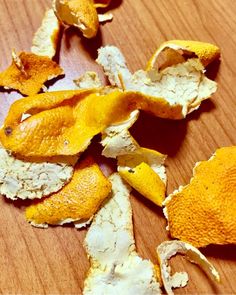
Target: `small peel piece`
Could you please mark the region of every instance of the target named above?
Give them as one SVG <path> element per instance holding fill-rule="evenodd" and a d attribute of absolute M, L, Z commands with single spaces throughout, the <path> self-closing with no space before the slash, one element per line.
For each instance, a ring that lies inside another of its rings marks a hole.
<path fill-rule="evenodd" d="M 60 32 L 60 24 L 55 14 L 54 13 L 53 9 L 50 9 L 46 11 L 46 12 L 41 25 L 34 35 L 32 43 L 31 52 L 37 55 L 42 56 L 46 56 L 52 59 L 55 56 Z"/>
<path fill-rule="evenodd" d="M 103 22 L 111 21 L 113 18 L 113 14 L 111 13 L 105 13 L 103 14 L 98 14 L 98 19 L 100 23 Z"/>
<path fill-rule="evenodd" d="M 122 178 L 126 180 L 129 184 L 132 187 L 136 190 L 142 195 L 150 200 L 156 204 L 156 205 L 161 206 L 165 198 L 166 184 L 166 175 L 165 170 L 164 163 L 166 156 L 156 151 L 140 147 L 140 148 L 135 151 L 131 154 L 123 155 L 118 157 L 118 171 Z"/>
<path fill-rule="evenodd" d="M 174 294 L 171 288 L 181 287 L 186 286 L 188 279 L 187 273 L 177 273 L 171 276 L 171 269 L 168 263 L 168 261 L 171 257 L 176 255 L 178 253 L 188 256 L 187 257 L 190 261 L 199 265 L 208 275 L 211 278 L 217 282 L 220 282 L 220 277 L 218 271 L 214 267 L 198 249 L 187 243 L 180 241 L 175 240 L 171 241 L 166 241 L 161 244 L 157 247 L 157 254 L 160 265 L 162 279 L 164 287 L 168 295 Z"/>
<path fill-rule="evenodd" d="M 65 185 L 69 182 L 72 177 L 73 173 L 73 166 L 62 163 L 54 163 L 44 162 L 40 163 L 34 162 L 29 162 L 25 160 L 20 160 L 14 157 L 11 153 L 0 147 L 0 194 L 5 196 L 10 199 L 14 200 L 19 199 L 32 199 L 41 198 L 50 194 L 58 191 Z"/>
<path fill-rule="evenodd" d="M 133 294 L 146 295 L 162 294 L 157 281 L 154 265 L 149 261 L 139 257 L 135 250 L 135 243 L 133 234 L 132 213 L 131 205 L 129 199 L 130 188 L 122 181 L 118 174 L 113 174 L 110 178 L 112 185 L 112 193 L 111 197 L 104 205 L 96 215 L 89 229 L 85 239 L 85 248 L 90 259 L 91 266 L 84 284 L 83 295 L 90 295 L 107 294 L 111 295 L 116 294 L 129 295 L 131 289 Z"/>
<path fill-rule="evenodd" d="M 12 64 L 4 71 L 0 73 L 0 85 L 7 89 L 12 89 L 19 90 L 22 94 L 27 95 L 33 95 L 38 93 L 44 85 L 45 82 L 52 79 L 57 77 L 63 74 L 63 71 L 57 63 L 53 61 L 49 58 L 45 56 L 39 56 L 33 53 L 21 52 L 16 59 L 16 54 L 13 58 Z"/>
<path fill-rule="evenodd" d="M 132 75 L 127 67 L 125 59 L 119 49 L 113 46 L 107 46 L 99 49 L 98 54 L 97 63 L 101 65 L 111 84 L 124 90 L 132 92 L 139 96 L 140 104 L 139 108 L 151 112 L 156 115 L 165 118 L 178 119 L 186 117 L 187 114 L 198 108 L 203 100 L 209 98 L 216 90 L 218 84 L 204 76 L 204 68 L 199 59 L 191 58 L 184 62 L 171 66 L 159 71 L 154 69 L 150 72 L 139 70 Z"/>
<path fill-rule="evenodd" d="M 94 6 L 97 8 L 105 8 L 109 6 L 111 2 L 111 0 L 94 0 Z"/>
<path fill-rule="evenodd" d="M 53 9 L 56 15 L 61 22 L 66 25 L 78 27 L 81 31 L 84 37 L 88 38 L 92 38 L 96 36 L 99 26 L 99 22 L 97 12 L 93 0 L 53 0 Z"/>
<path fill-rule="evenodd" d="M 28 207 L 25 212 L 26 220 L 35 226 L 40 226 L 44 227 L 48 225 L 61 225 L 66 223 L 75 222 L 75 226 L 78 228 L 85 225 L 91 221 L 91 218 L 99 208 L 101 204 L 111 191 L 111 185 L 108 179 L 103 174 L 98 165 L 94 162 L 92 158 L 87 158 L 76 165 L 72 179 L 62 190 Z"/>
<path fill-rule="evenodd" d="M 188 185 L 182 186 L 167 197 L 164 203 L 164 213 L 168 221 L 168 229 L 172 237 L 191 243 L 194 247 L 204 247 L 210 244 L 236 244 L 236 219 L 235 215 L 236 209 L 235 195 L 236 189 L 236 145 L 229 147 L 224 147 L 216 150 L 215 154 L 207 161 L 203 161 L 196 164 L 193 170 L 193 176 Z"/>
<path fill-rule="evenodd" d="M 167 55 L 167 59 L 172 59 L 173 57 L 173 49 L 177 54 L 179 50 L 183 52 L 180 53 L 191 56 L 191 54 L 193 54 L 197 56 L 205 68 L 208 65 L 212 62 L 220 57 L 220 49 L 215 45 L 208 43 L 196 41 L 188 40 L 171 40 L 161 44 L 161 45 L 156 51 L 148 62 L 147 65 L 146 70 L 149 71 L 154 68 L 155 64 L 159 57 L 161 53 L 163 53 Z"/>
<path fill-rule="evenodd" d="M 84 89 L 99 88 L 103 86 L 101 81 L 97 73 L 96 72 L 88 71 L 81 76 L 73 81 L 78 88 L 79 89 Z"/>
<path fill-rule="evenodd" d="M 105 129 L 102 134 L 102 139 L 101 143 L 104 148 L 102 152 L 102 155 L 109 158 L 115 158 L 118 156 L 129 154 L 134 152 L 135 150 L 139 149 L 139 145 L 131 135 L 128 130 L 136 121 L 137 120 L 139 115 L 139 112 L 140 111 L 136 110 L 132 112 L 127 120 L 117 124 L 112 125 Z"/>

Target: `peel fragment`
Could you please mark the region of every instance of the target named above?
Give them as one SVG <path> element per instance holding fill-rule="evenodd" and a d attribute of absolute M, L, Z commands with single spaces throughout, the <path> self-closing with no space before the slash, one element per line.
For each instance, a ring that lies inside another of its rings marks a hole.
<path fill-rule="evenodd" d="M 78 27 L 81 31 L 84 37 L 88 38 L 92 38 L 96 36 L 99 26 L 99 22 L 97 12 L 93 0 L 53 0 L 53 8 L 56 15 L 61 22 L 66 25 L 72 25 Z"/>
<path fill-rule="evenodd" d="M 135 243 L 133 234 L 132 215 L 131 205 L 129 199 L 130 188 L 122 181 L 118 174 L 113 174 L 110 178 L 112 185 L 112 196 L 104 205 L 96 215 L 89 229 L 85 239 L 85 248 L 90 259 L 91 267 L 85 280 L 83 293 L 84 295 L 107 294 L 111 295 L 120 294 L 126 295 L 130 294 L 130 289 L 135 294 L 143 295 L 160 294 L 161 292 L 157 280 L 154 265 L 149 261 L 139 257 L 135 250 Z"/>
<path fill-rule="evenodd" d="M 188 279 L 187 273 L 176 273 L 173 275 L 171 275 L 171 269 L 168 263 L 168 261 L 171 257 L 176 255 L 178 253 L 186 255 L 188 259 L 192 262 L 197 264 L 207 273 L 209 277 L 218 282 L 220 281 L 220 277 L 218 272 L 214 267 L 199 250 L 195 248 L 191 245 L 187 243 L 180 241 L 172 240 L 174 241 L 168 241 L 164 242 L 157 247 L 157 255 L 159 260 L 161 272 L 162 279 L 164 287 L 168 295 L 174 294 L 171 288 L 181 287 L 186 286 Z"/>
<path fill-rule="evenodd" d="M 164 203 L 165 207 L 164 212 L 168 220 L 168 228 L 172 237 L 177 238 L 190 243 L 196 247 L 204 247 L 210 244 L 236 244 L 236 219 L 235 215 L 236 209 L 235 197 L 236 185 L 236 146 L 226 147 L 218 149 L 212 157 L 208 161 L 204 161 L 197 163 L 193 170 L 193 176 L 189 184 L 183 187 L 182 186 L 167 197 Z"/>
<path fill-rule="evenodd" d="M 17 56 L 13 53 L 13 60 L 11 65 L 4 71 L 0 73 L 0 85 L 7 89 L 12 89 L 19 90 L 22 94 L 27 95 L 33 95 L 39 92 L 44 85 L 45 82 L 63 74 L 63 71 L 58 64 L 53 61 L 49 58 L 45 56 L 39 56 L 35 54 L 31 53 L 22 52 Z"/>
<path fill-rule="evenodd" d="M 139 192 L 139 193 L 153 202 L 160 207 L 164 201 L 166 188 L 166 176 L 164 164 L 165 159 L 165 155 L 162 154 L 153 150 L 147 149 L 141 147 L 131 154 L 123 155 L 118 157 L 118 171 L 122 178 L 129 183 L 129 185 Z"/>
<path fill-rule="evenodd" d="M 94 6 L 97 8 L 105 8 L 109 6 L 111 2 L 111 0 L 94 0 Z"/>
<path fill-rule="evenodd" d="M 98 88 L 102 87 L 102 83 L 100 79 L 99 78 L 98 74 L 96 72 L 88 71 L 81 76 L 77 79 L 74 80 L 75 85 L 79 88 L 77 89 L 85 89 Z"/>
<path fill-rule="evenodd" d="M 209 98 L 216 90 L 217 84 L 204 76 L 204 68 L 199 59 L 191 58 L 184 62 L 173 65 L 159 71 L 154 69 L 151 71 L 147 71 L 139 70 L 132 75 L 127 67 L 125 59 L 119 49 L 113 46 L 107 46 L 99 49 L 97 62 L 102 66 L 111 84 L 120 88 L 126 91 L 131 91 L 140 97 L 140 108 L 150 112 L 156 115 L 164 118 L 179 119 L 185 117 L 189 113 L 198 108 L 203 100 Z"/>
<path fill-rule="evenodd" d="M 52 58 L 55 56 L 60 32 L 60 24 L 57 18 L 54 13 L 53 9 L 50 9 L 46 11 L 46 12 L 41 25 L 34 35 L 32 43 L 31 52 L 37 55 L 42 56 L 46 56 L 50 58 Z"/>
<path fill-rule="evenodd" d="M 87 158 L 75 166 L 74 174 L 70 182 L 60 191 L 28 207 L 25 214 L 28 222 L 35 226 L 42 227 L 46 227 L 48 224 L 53 225 L 61 225 L 66 223 L 75 222 L 75 226 L 78 227 L 85 226 L 87 222 L 89 222 L 111 190 L 111 185 L 107 178 L 103 174 L 96 163 L 91 158 Z"/>
<path fill-rule="evenodd" d="M 148 62 L 147 65 L 146 70 L 149 71 L 154 68 L 155 64 L 162 53 L 166 55 L 167 62 L 174 59 L 179 58 L 175 61 L 180 61 L 180 55 L 186 55 L 190 56 L 194 54 L 199 58 L 204 67 L 208 66 L 212 62 L 220 57 L 220 49 L 215 45 L 208 43 L 196 41 L 186 40 L 171 40 L 161 44 L 161 45 L 156 51 Z"/>
<path fill-rule="evenodd" d="M 17 159 L 10 153 L 0 146 L 0 194 L 5 196 L 10 199 L 14 200 L 19 199 L 32 199 L 41 198 L 50 194 L 58 191 L 65 185 L 69 182 L 72 177 L 73 173 L 73 166 L 63 163 L 54 163 L 44 162 L 40 163 Z"/>

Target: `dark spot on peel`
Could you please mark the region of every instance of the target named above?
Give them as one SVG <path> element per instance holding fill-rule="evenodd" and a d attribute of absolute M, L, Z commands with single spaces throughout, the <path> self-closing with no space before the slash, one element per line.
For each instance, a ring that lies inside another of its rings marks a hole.
<path fill-rule="evenodd" d="M 4 130 L 6 136 L 8 136 L 12 134 L 12 128 L 10 127 L 6 127 Z"/>
<path fill-rule="evenodd" d="M 127 171 L 130 173 L 134 173 L 134 170 L 130 169 Z"/>

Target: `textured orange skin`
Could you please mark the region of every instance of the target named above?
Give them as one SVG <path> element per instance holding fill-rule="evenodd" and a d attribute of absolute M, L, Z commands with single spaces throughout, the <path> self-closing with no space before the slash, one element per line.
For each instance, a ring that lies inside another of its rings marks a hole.
<path fill-rule="evenodd" d="M 127 171 L 129 170 L 124 169 L 120 170 L 119 173 L 123 179 L 125 179 L 130 185 L 132 187 L 137 190 L 140 194 L 147 198 L 159 206 L 162 206 L 162 202 L 164 201 L 166 188 L 164 183 L 148 164 L 147 164 L 143 162 L 131 170 L 133 171 L 131 172 Z"/>
<path fill-rule="evenodd" d="M 99 208 L 101 204 L 111 191 L 111 184 L 108 179 L 104 176 L 99 167 L 90 157 L 77 164 L 71 181 L 63 188 L 59 192 L 41 200 L 30 206 L 26 210 L 26 217 L 27 221 L 32 221 L 37 224 L 41 224 L 45 223 L 55 225 L 69 218 L 76 220 L 83 219 L 87 220 L 95 214 Z"/>
<path fill-rule="evenodd" d="M 167 48 L 173 48 L 172 46 L 174 45 L 179 47 L 179 49 L 185 50 L 193 53 L 199 58 L 201 62 L 205 67 L 215 60 L 219 58 L 220 56 L 220 49 L 215 45 L 208 43 L 196 41 L 188 40 L 171 40 L 161 44 L 161 45 L 156 51 L 148 62 L 146 68 L 146 70 L 150 70 L 153 68 L 156 61 L 161 52 Z"/>
<path fill-rule="evenodd" d="M 91 89 L 86 90 L 49 92 L 21 99 L 12 104 L 3 126 L 0 130 L 0 141 L 5 148 L 25 157 L 48 157 L 60 155 L 75 155 L 85 150 L 93 137 L 101 132 L 107 127 L 114 123 L 123 121 L 128 118 L 130 113 L 136 109 L 143 109 L 161 117 L 174 118 L 180 117 L 181 109 L 178 105 L 172 107 L 163 99 L 148 97 L 138 93 L 132 92 L 124 92 L 117 90 L 105 95 L 102 94 L 102 89 Z M 33 115 L 22 122 L 21 118 L 24 113 Z"/>
<path fill-rule="evenodd" d="M 180 192 L 174 193 L 170 201 L 166 205 L 168 215 L 169 227 L 171 236 L 190 243 L 196 247 L 204 247 L 210 244 L 236 244 L 236 152 L 236 146 L 218 149 L 214 158 L 207 161 L 200 162 L 194 170 L 194 176 L 189 185 L 185 186 Z"/>
<path fill-rule="evenodd" d="M 4 71 L 0 75 L 0 86 L 8 87 L 9 88 L 19 90 L 22 94 L 27 95 L 33 95 L 38 93 L 41 89 L 45 82 L 49 80 L 51 76 L 52 77 L 56 77 L 64 73 L 63 71 L 57 63 L 53 61 L 49 58 L 44 56 L 40 56 L 30 53 L 22 52 L 19 56 L 24 68 L 25 72 L 20 71 L 14 62 Z"/>

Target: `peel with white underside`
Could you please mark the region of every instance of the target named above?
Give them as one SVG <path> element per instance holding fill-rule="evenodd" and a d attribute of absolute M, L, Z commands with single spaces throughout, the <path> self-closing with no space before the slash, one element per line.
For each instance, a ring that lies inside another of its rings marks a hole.
<path fill-rule="evenodd" d="M 151 100 L 156 99 L 156 103 L 160 103 L 159 100 L 162 99 L 167 103 L 166 108 L 170 108 L 171 106 L 180 105 L 181 113 L 171 117 L 171 119 L 177 119 L 182 118 L 199 107 L 202 101 L 210 97 L 217 89 L 217 84 L 213 81 L 204 76 L 204 67 L 198 58 L 191 58 L 186 61 L 168 67 L 162 70 L 157 70 L 153 69 L 149 71 L 140 70 L 132 74 L 127 67 L 126 62 L 124 57 L 118 48 L 114 46 L 107 46 L 99 49 L 97 61 L 103 68 L 111 84 L 120 88 L 126 91 L 136 92 L 145 96 Z M 154 112 L 151 108 L 149 112 Z"/>
<path fill-rule="evenodd" d="M 135 250 L 135 243 L 133 235 L 132 214 L 131 205 L 129 199 L 130 188 L 122 181 L 118 174 L 113 174 L 110 178 L 112 185 L 112 193 L 111 197 L 100 210 L 95 217 L 85 239 L 85 247 L 91 263 L 91 267 L 85 281 L 83 295 L 96 295 L 101 294 L 108 295 L 119 294 L 126 295 L 131 294 L 148 295 L 161 294 L 159 284 L 156 278 L 154 265 L 149 261 L 139 257 Z"/>
<path fill-rule="evenodd" d="M 168 263 L 169 259 L 179 253 L 187 256 L 190 261 L 197 264 L 207 273 L 209 277 L 218 282 L 220 281 L 220 277 L 218 272 L 214 267 L 198 249 L 187 243 L 180 241 L 174 240 L 172 241 L 168 241 L 164 242 L 157 247 L 157 253 L 160 265 L 161 275 L 164 287 L 168 295 L 174 294 L 171 288 L 183 287 L 187 285 L 188 280 L 188 276 L 185 272 L 177 273 L 171 276 L 171 268 Z"/>

